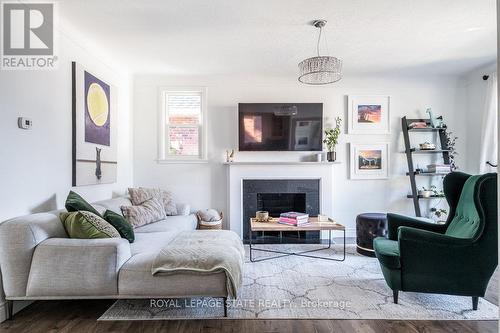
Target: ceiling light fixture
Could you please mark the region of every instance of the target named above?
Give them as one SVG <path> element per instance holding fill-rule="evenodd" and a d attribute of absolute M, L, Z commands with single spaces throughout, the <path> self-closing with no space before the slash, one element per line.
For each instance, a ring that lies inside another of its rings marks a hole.
<path fill-rule="evenodd" d="M 298 80 L 302 83 L 312 85 L 325 85 L 339 81 L 342 77 L 342 60 L 331 56 L 320 56 L 320 45 L 323 28 L 327 22 L 326 20 L 316 20 L 311 24 L 315 27 L 319 29 L 319 33 L 317 45 L 317 56 L 306 59 L 298 64 L 299 70 L 299 75 Z"/>

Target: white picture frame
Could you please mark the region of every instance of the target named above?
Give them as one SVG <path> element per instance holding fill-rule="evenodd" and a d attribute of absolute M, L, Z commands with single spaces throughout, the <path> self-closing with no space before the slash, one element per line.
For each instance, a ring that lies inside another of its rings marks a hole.
<path fill-rule="evenodd" d="M 348 95 L 348 134 L 390 134 L 390 96 L 378 95 Z"/>
<path fill-rule="evenodd" d="M 369 179 L 385 179 L 389 178 L 389 143 L 386 142 L 382 143 L 350 143 L 350 179 L 356 180 Z"/>

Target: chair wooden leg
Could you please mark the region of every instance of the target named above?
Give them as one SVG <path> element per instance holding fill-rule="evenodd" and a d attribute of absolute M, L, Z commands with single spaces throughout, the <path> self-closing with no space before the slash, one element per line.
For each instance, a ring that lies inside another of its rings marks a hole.
<path fill-rule="evenodd" d="M 14 302 L 10 300 L 8 300 L 6 301 L 7 315 L 7 320 L 12 320 L 13 314 L 13 304 Z"/>
<path fill-rule="evenodd" d="M 400 291 L 396 290 L 393 290 L 393 300 L 395 304 L 398 304 L 398 292 Z"/>
<path fill-rule="evenodd" d="M 472 299 L 473 310 L 477 310 L 478 306 L 479 297 L 475 296 L 473 296 Z"/>
<path fill-rule="evenodd" d="M 227 297 L 224 297 L 223 300 L 224 313 L 224 317 L 227 317 Z"/>

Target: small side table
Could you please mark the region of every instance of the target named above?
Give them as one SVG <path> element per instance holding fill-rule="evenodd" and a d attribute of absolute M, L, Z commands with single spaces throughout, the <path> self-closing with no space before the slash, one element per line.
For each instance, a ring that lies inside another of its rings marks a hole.
<path fill-rule="evenodd" d="M 373 242 L 374 238 L 379 237 L 386 237 L 387 233 L 387 215 L 380 213 L 364 213 L 357 216 L 356 221 L 357 248 L 357 252 L 361 254 L 366 256 L 375 257 L 375 253 L 373 247 Z"/>

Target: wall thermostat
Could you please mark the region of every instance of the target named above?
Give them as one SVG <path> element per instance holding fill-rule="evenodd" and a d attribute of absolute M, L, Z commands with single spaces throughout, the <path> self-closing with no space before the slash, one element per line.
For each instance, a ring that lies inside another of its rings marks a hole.
<path fill-rule="evenodd" d="M 18 127 L 21 129 L 26 129 L 26 130 L 31 128 L 32 126 L 32 120 L 28 118 L 23 117 L 19 117 L 18 120 Z"/>

